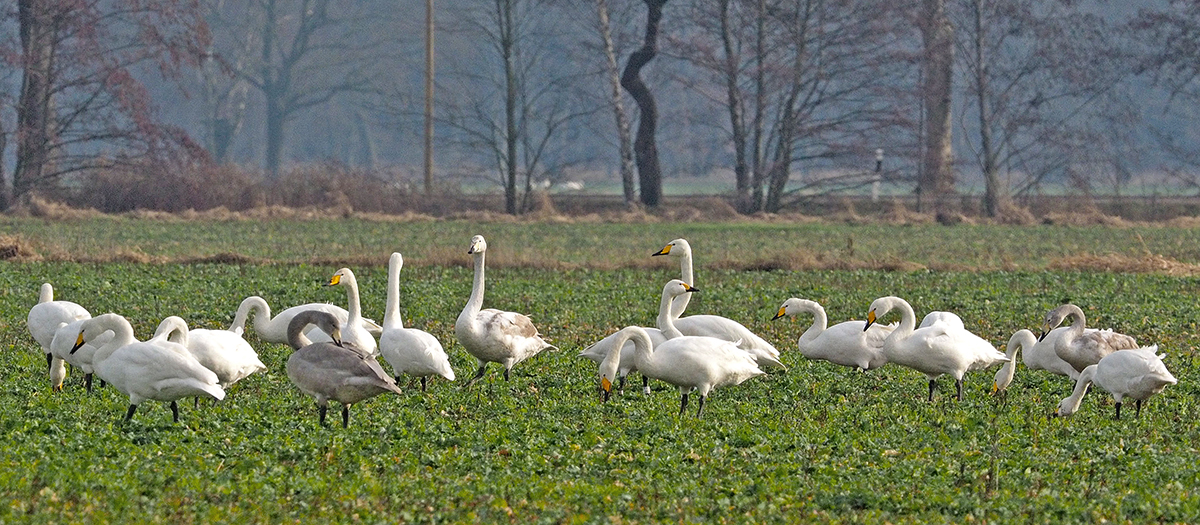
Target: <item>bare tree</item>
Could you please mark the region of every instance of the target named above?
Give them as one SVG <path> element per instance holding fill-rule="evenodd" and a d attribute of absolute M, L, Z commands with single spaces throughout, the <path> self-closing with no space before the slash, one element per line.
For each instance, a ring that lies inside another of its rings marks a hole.
<path fill-rule="evenodd" d="M 216 0 L 212 6 L 217 58 L 240 79 L 256 89 L 263 97 L 265 109 L 265 149 L 264 168 L 269 178 L 277 177 L 281 166 L 287 123 L 299 114 L 337 98 L 356 93 L 367 93 L 376 88 L 387 68 L 378 66 L 387 55 L 389 18 L 365 3 L 332 3 L 326 0 Z"/>
<path fill-rule="evenodd" d="M 605 60 L 604 72 L 610 86 L 611 104 L 615 119 L 619 154 L 619 169 L 625 202 L 631 204 L 637 201 L 635 178 L 634 156 L 631 141 L 631 125 L 625 111 L 620 78 L 620 71 L 617 61 L 611 29 L 609 9 L 606 0 L 596 0 L 597 22 L 596 28 L 601 41 L 601 47 Z"/>
<path fill-rule="evenodd" d="M 655 207 L 661 203 L 662 195 L 662 181 L 656 142 L 657 116 L 657 106 L 652 93 L 640 77 L 640 72 L 656 56 L 658 49 L 658 34 L 664 6 L 668 0 L 643 0 L 647 7 L 647 18 L 643 46 L 631 55 L 621 76 L 621 85 L 634 99 L 640 110 L 639 123 L 634 144 L 634 151 L 638 170 L 641 202 L 646 206 Z"/>
<path fill-rule="evenodd" d="M 175 155 L 188 156 L 198 151 L 183 132 L 158 121 L 143 84 L 133 75 L 136 70 L 157 67 L 168 79 L 176 79 L 182 68 L 196 63 L 209 37 L 197 3 L 187 0 L 144 2 L 129 0 L 83 0 L 69 3 L 49 0 L 18 0 L 15 11 L 6 11 L 5 22 L 15 21 L 19 29 L 19 48 L 0 48 L 0 57 L 23 74 L 15 106 L 16 163 L 10 184 L 5 184 L 2 206 L 6 208 L 22 200 L 37 187 L 55 182 L 63 175 L 90 169 L 148 160 L 166 160 Z M 95 155 L 100 144 L 111 149 L 107 155 Z"/>
<path fill-rule="evenodd" d="M 954 30 L 948 11 L 948 0 L 923 0 L 918 23 L 924 45 L 923 69 L 924 121 L 924 149 L 922 167 L 918 184 L 918 191 L 922 199 L 932 200 L 936 210 L 940 211 L 949 204 L 947 197 L 955 192 L 954 159 L 952 145 L 952 104 L 954 61 Z"/>
<path fill-rule="evenodd" d="M 1195 146 L 1196 141 L 1194 111 L 1177 111 L 1182 107 L 1194 107 L 1200 99 L 1200 4 L 1191 1 L 1173 0 L 1141 8 L 1125 28 L 1128 46 L 1135 58 L 1135 71 L 1147 77 L 1157 86 L 1166 90 L 1167 98 L 1166 108 L 1151 121 L 1149 132 L 1165 156 L 1163 168 L 1176 180 L 1189 186 L 1200 188 L 1200 155 Z"/>

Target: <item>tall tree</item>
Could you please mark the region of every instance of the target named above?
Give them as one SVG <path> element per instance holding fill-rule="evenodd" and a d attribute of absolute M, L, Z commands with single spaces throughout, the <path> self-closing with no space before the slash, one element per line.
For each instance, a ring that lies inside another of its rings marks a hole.
<path fill-rule="evenodd" d="M 663 8 L 668 0 L 644 0 L 647 10 L 646 29 L 642 47 L 631 55 L 622 74 L 621 85 L 633 97 L 639 108 L 639 122 L 634 144 L 636 163 L 638 169 L 641 203 L 654 208 L 662 202 L 662 180 L 656 141 L 657 117 L 657 106 L 653 95 L 640 76 L 640 72 L 657 55 L 659 26 L 661 21 Z"/>
<path fill-rule="evenodd" d="M 948 0 L 923 0 L 918 25 L 924 46 L 923 64 L 924 130 L 923 160 L 917 187 L 921 199 L 932 202 L 937 212 L 950 205 L 948 198 L 955 190 L 954 157 L 952 146 L 952 114 L 954 59 L 954 30 L 948 11 Z"/>
<path fill-rule="evenodd" d="M 49 0 L 18 0 L 15 16 L 19 31 L 19 49 L 0 49 L 0 57 L 23 73 L 15 109 L 16 163 L 10 186 L 6 183 L 0 205 L 6 208 L 24 199 L 35 188 L 53 182 L 65 174 L 141 160 L 166 160 L 174 154 L 190 155 L 198 151 L 183 132 L 158 122 L 146 91 L 134 73 L 151 65 L 173 80 L 184 67 L 196 64 L 209 38 L 196 0 L 165 0 L 157 3 L 132 0 L 83 0 L 68 2 Z M 111 147 L 109 155 L 96 155 L 96 147 Z"/>
<path fill-rule="evenodd" d="M 619 160 L 619 171 L 622 183 L 623 193 L 626 204 L 634 204 L 637 199 L 636 191 L 634 157 L 631 138 L 631 126 L 624 107 L 619 68 L 617 61 L 610 20 L 610 11 L 606 0 L 596 0 L 597 23 L 596 28 L 601 41 L 601 47 L 604 58 L 604 72 L 610 86 L 611 104 L 616 126 Z"/>
<path fill-rule="evenodd" d="M 386 68 L 377 66 L 387 57 L 390 17 L 383 15 L 367 3 L 343 3 L 324 0 L 213 0 L 216 55 L 225 66 L 262 95 L 265 108 L 264 170 L 269 178 L 277 178 L 282 162 L 288 123 L 298 115 L 337 98 L 376 89 L 386 73 Z"/>

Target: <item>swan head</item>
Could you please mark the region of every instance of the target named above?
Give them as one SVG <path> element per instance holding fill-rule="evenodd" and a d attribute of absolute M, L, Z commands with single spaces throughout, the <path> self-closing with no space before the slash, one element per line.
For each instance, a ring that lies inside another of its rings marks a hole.
<path fill-rule="evenodd" d="M 298 350 L 299 336 L 310 323 L 329 335 L 335 345 L 342 347 L 342 335 L 340 329 L 340 324 L 335 316 L 327 312 L 319 310 L 304 310 L 293 317 L 288 324 L 288 343 Z"/>
<path fill-rule="evenodd" d="M 871 303 L 864 328 L 864 332 L 868 329 L 879 319 L 891 311 L 894 306 L 894 300 L 900 299 L 891 296 L 878 298 Z"/>
<path fill-rule="evenodd" d="M 789 298 L 781 305 L 778 311 L 771 320 L 778 319 L 787 316 L 794 316 L 806 311 L 811 311 L 812 305 L 818 305 L 813 301 L 796 298 Z"/>
<path fill-rule="evenodd" d="M 485 252 L 487 248 L 487 243 L 482 235 L 476 235 L 471 238 L 469 249 L 467 253 L 471 255 L 478 254 Z"/>
<path fill-rule="evenodd" d="M 1043 340 L 1049 332 L 1061 325 L 1064 320 L 1070 315 L 1071 305 L 1065 304 L 1049 311 L 1045 317 L 1039 341 Z"/>
<path fill-rule="evenodd" d="M 679 238 L 668 243 L 661 249 L 657 252 L 652 254 L 652 256 L 658 256 L 671 255 L 682 256 L 691 252 L 689 243 L 685 239 Z"/>
<path fill-rule="evenodd" d="M 673 298 L 684 294 L 699 291 L 699 289 L 695 288 L 681 280 L 677 279 L 673 279 L 664 286 L 663 292 L 664 296 Z"/>
<path fill-rule="evenodd" d="M 342 284 L 345 282 L 354 282 L 355 278 L 353 272 L 348 268 L 341 268 L 331 276 L 327 286 L 336 286 Z"/>
<path fill-rule="evenodd" d="M 74 354 L 85 344 L 110 329 L 101 325 L 112 319 L 121 317 L 116 314 L 107 313 L 88 320 L 83 323 L 77 336 L 74 344 L 69 353 Z"/>

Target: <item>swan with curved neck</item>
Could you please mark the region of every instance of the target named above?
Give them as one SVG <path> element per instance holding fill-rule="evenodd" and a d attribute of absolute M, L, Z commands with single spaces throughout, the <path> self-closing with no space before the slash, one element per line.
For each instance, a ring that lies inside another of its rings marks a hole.
<path fill-rule="evenodd" d="M 177 316 L 169 316 L 160 322 L 153 337 L 147 342 L 153 342 L 164 339 L 184 346 L 201 365 L 215 373 L 222 388 L 227 389 L 234 384 L 254 373 L 266 369 L 255 351 L 238 333 L 226 330 L 190 329 L 184 320 Z"/>
<path fill-rule="evenodd" d="M 51 344 L 57 330 L 64 325 L 79 320 L 91 318 L 90 312 L 78 304 L 70 301 L 54 300 L 54 292 L 51 283 L 44 283 L 40 286 L 38 303 L 31 308 L 27 316 L 27 327 L 31 335 L 44 352 L 48 369 L 52 380 L 52 385 L 56 383 L 61 387 L 61 382 L 67 373 L 61 359 L 56 361 L 51 352 Z"/>
<path fill-rule="evenodd" d="M 752 377 L 763 374 L 752 357 L 731 343 L 714 338 L 686 336 L 669 339 L 658 345 L 653 345 L 649 336 L 641 327 L 629 326 L 617 333 L 616 344 L 611 347 L 608 355 L 600 365 L 601 387 L 607 399 L 619 369 L 622 358 L 621 349 L 627 340 L 632 340 L 635 348 L 634 357 L 637 368 L 642 374 L 675 385 L 681 394 L 680 417 L 684 414 L 687 406 L 689 393 L 694 392 L 700 397 L 696 416 L 700 418 L 707 397 L 712 390 L 723 386 L 739 384 Z"/>
<path fill-rule="evenodd" d="M 456 375 L 450 365 L 448 357 L 441 344 L 433 335 L 421 330 L 404 328 L 399 305 L 400 300 L 399 277 L 403 264 L 403 256 L 399 253 L 392 253 L 389 260 L 387 299 L 383 323 L 383 332 L 380 337 L 379 344 L 380 353 L 393 369 L 397 383 L 401 374 L 409 374 L 420 378 L 422 391 L 426 390 L 428 378 L 432 376 L 440 376 L 450 381 L 454 381 Z"/>
<path fill-rule="evenodd" d="M 1043 340 L 1068 317 L 1072 319 L 1071 325 L 1063 331 L 1054 343 L 1055 354 L 1080 372 L 1089 365 L 1097 363 L 1106 356 L 1118 350 L 1139 348 L 1133 337 L 1110 330 L 1086 330 L 1086 320 L 1081 308 L 1073 304 L 1063 304 L 1048 312 L 1043 327 Z"/>
<path fill-rule="evenodd" d="M 111 341 L 114 335 L 110 330 L 104 332 L 82 346 L 73 353 L 71 351 L 83 324 L 88 319 L 80 319 L 64 325 L 57 330 L 51 342 L 50 347 L 54 362 L 51 368 L 51 374 L 52 386 L 55 391 L 62 391 L 66 372 L 64 363 L 68 363 L 82 371 L 84 375 L 84 381 L 86 392 L 91 392 L 94 375 L 93 358 L 96 351 L 102 346 Z"/>
<path fill-rule="evenodd" d="M 324 426 L 329 399 L 342 404 L 343 428 L 348 427 L 350 405 L 369 398 L 389 392 L 400 394 L 400 390 L 375 359 L 367 356 L 356 350 L 343 347 L 340 342 L 341 328 L 337 319 L 329 313 L 309 310 L 298 314 L 289 322 L 288 333 L 289 343 L 294 350 L 286 363 L 287 376 L 302 392 L 313 397 L 318 405 L 320 424 Z M 333 341 L 302 344 L 303 330 L 311 323 L 332 336 Z"/>
<path fill-rule="evenodd" d="M 733 343 L 754 358 L 760 367 L 787 368 L 779 359 L 779 353 L 774 347 L 757 336 L 740 324 L 718 316 L 691 316 L 675 319 L 670 314 L 670 309 L 675 298 L 700 290 L 678 279 L 667 282 L 663 289 L 656 326 L 668 340 L 684 336 L 711 337 Z"/>
<path fill-rule="evenodd" d="M 309 303 L 288 308 L 273 317 L 269 304 L 261 296 L 249 296 L 241 302 L 228 331 L 243 334 L 245 325 L 251 313 L 254 313 L 253 326 L 259 338 L 268 343 L 287 344 L 287 326 L 291 319 L 299 313 L 308 310 L 324 311 L 333 315 L 343 324 L 349 316 L 348 310 L 329 303 Z M 305 334 L 301 334 L 303 341 L 311 342 L 310 337 L 325 341 L 329 340 L 329 336 L 314 326 Z M 363 319 L 363 328 L 372 333 L 382 329 L 369 319 Z"/>
<path fill-rule="evenodd" d="M 874 324 L 867 330 L 864 321 L 846 321 L 827 328 L 828 321 L 826 312 L 820 304 L 814 301 L 797 298 L 789 298 L 781 306 L 772 320 L 804 313 L 812 313 L 814 322 L 798 339 L 797 346 L 802 355 L 810 359 L 824 360 L 838 365 L 866 370 L 872 370 L 886 364 L 887 360 L 883 352 L 883 342 L 894 329 L 895 325 Z"/>
<path fill-rule="evenodd" d="M 129 398 L 129 407 L 124 421 L 130 421 L 139 404 L 146 400 L 170 402 L 174 421 L 178 423 L 178 407 L 175 400 L 186 397 L 207 396 L 219 401 L 224 398 L 225 392 L 219 384 L 216 374 L 204 367 L 181 345 L 165 340 L 150 342 L 140 342 L 135 339 L 131 325 L 124 317 L 112 313 L 100 315 L 83 323 L 72 351 L 76 351 L 87 342 L 92 341 L 106 331 L 113 331 L 113 339 L 95 351 L 93 358 L 95 373 Z"/>
<path fill-rule="evenodd" d="M 901 319 L 899 325 L 884 341 L 883 350 L 888 361 L 925 373 L 929 381 L 929 400 L 932 401 L 937 377 L 948 374 L 955 378 L 958 401 L 963 399 L 963 377 L 967 371 L 982 369 L 1008 360 L 1008 357 L 998 351 L 990 343 L 976 335 L 951 323 L 934 323 L 924 328 L 916 328 L 916 316 L 910 304 L 899 297 L 889 296 L 876 299 L 870 306 L 865 329 L 869 329 L 876 321 L 894 309 L 900 310 Z"/>
<path fill-rule="evenodd" d="M 1067 376 L 1073 380 L 1077 379 L 1079 374 L 1073 367 L 1057 356 L 1053 344 L 1066 328 L 1053 330 L 1048 337 L 1039 341 L 1032 331 L 1025 329 L 1019 330 L 1012 335 L 1007 346 L 1006 355 L 1009 359 L 996 374 L 992 393 L 1004 392 L 1013 380 L 1017 363 L 1016 354 L 1020 352 L 1021 360 L 1029 370 L 1045 370 L 1058 375 Z"/>
<path fill-rule="evenodd" d="M 373 357 L 379 355 L 377 343 L 372 334 L 363 327 L 364 320 L 361 313 L 360 294 L 354 273 L 348 268 L 341 268 L 331 276 L 327 286 L 341 286 L 346 289 L 348 306 L 347 311 L 347 319 L 341 325 L 342 340 L 343 346 L 348 344 Z"/>
<path fill-rule="evenodd" d="M 1072 394 L 1061 401 L 1055 413 L 1056 416 L 1068 416 L 1077 411 L 1086 392 L 1088 383 L 1093 383 L 1111 394 L 1115 401 L 1115 418 L 1119 420 L 1123 399 L 1127 396 L 1136 400 L 1136 416 L 1140 416 L 1140 412 L 1143 401 L 1160 392 L 1167 386 L 1176 384 L 1177 380 L 1167 369 L 1162 361 L 1163 355 L 1157 355 L 1157 344 L 1136 349 L 1122 349 L 1107 355 L 1096 364 L 1087 366 L 1080 374 Z"/>
<path fill-rule="evenodd" d="M 474 277 L 471 295 L 455 324 L 456 337 L 466 350 L 479 361 L 479 366 L 475 375 L 467 384 L 467 387 L 482 377 L 489 362 L 499 362 L 504 368 L 504 379 L 508 381 L 511 368 L 518 363 L 535 355 L 546 349 L 555 348 L 541 338 L 536 328 L 528 317 L 522 314 L 494 309 L 483 309 L 485 281 L 485 254 L 488 246 L 482 235 L 472 237 L 468 253 L 474 257 Z"/>

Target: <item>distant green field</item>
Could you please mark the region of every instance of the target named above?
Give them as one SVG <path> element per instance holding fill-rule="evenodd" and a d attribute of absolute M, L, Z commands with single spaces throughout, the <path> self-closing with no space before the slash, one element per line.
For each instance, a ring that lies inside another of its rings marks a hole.
<path fill-rule="evenodd" d="M 1200 430 L 1194 347 L 1200 339 L 1197 279 L 1138 274 L 1041 271 L 1053 259 L 1079 253 L 1153 254 L 1197 263 L 1195 232 L 1185 229 L 865 227 L 734 224 L 558 225 L 322 221 L 299 223 L 164 223 L 124 220 L 59 223 L 5 219 L 3 233 L 19 235 L 41 252 L 99 256 L 107 250 L 130 250 L 171 260 L 233 252 L 263 260 L 263 264 L 161 264 L 46 262 L 0 263 L 0 365 L 8 372 L 0 386 L 0 522 L 523 522 L 552 523 L 745 522 L 1195 522 L 1200 516 Z M 385 295 L 385 256 L 394 249 L 407 254 L 401 287 L 406 325 L 425 329 L 443 341 L 460 382 L 434 381 L 426 395 L 407 382 L 404 395 L 376 398 L 352 407 L 350 429 L 318 427 L 314 404 L 288 381 L 283 368 L 289 349 L 248 337 L 270 369 L 236 384 L 221 403 L 182 404 L 179 425 L 161 403 L 146 402 L 129 425 L 120 424 L 127 401 L 110 387 L 87 395 L 76 372 L 69 375 L 64 393 L 51 393 L 43 359 L 23 325 L 41 282 L 55 283 L 57 298 L 76 301 L 96 314 L 113 310 L 128 317 L 142 338 L 166 315 L 180 315 L 198 327 L 226 327 L 242 297 L 261 294 L 276 309 L 311 301 L 345 302 L 342 290 L 320 286 L 339 265 L 337 258 L 378 260 L 377 266 L 355 265 L 366 314 L 381 319 Z M 863 317 L 872 298 L 891 294 L 906 297 L 921 315 L 934 308 L 956 311 L 970 329 L 1000 346 L 1018 328 L 1036 329 L 1047 309 L 1065 300 L 1084 306 L 1092 324 L 1115 328 L 1160 347 L 1179 383 L 1148 402 L 1140 418 L 1112 420 L 1112 398 L 1095 388 L 1077 415 L 1063 420 L 1046 417 L 1071 388 L 1067 380 L 1020 367 L 1006 397 L 989 396 L 994 370 L 968 373 L 966 402 L 952 400 L 953 383 L 943 377 L 934 403 L 925 402 L 925 376 L 893 365 L 865 374 L 802 358 L 794 346 L 808 319 L 768 320 L 782 301 L 796 295 L 824 303 L 832 322 Z M 676 416 L 679 393 L 660 383 L 648 398 L 632 388 L 605 404 L 595 396 L 595 366 L 575 356 L 582 347 L 627 324 L 652 325 L 663 282 L 679 275 L 676 261 L 645 262 L 666 240 L 687 236 L 696 251 L 698 292 L 688 313 L 715 313 L 739 320 L 780 348 L 789 368 L 713 393 L 703 419 Z M 487 306 L 525 312 L 560 349 L 519 364 L 506 384 L 494 364 L 484 381 L 463 389 L 475 363 L 453 337 L 453 323 L 471 290 L 465 243 L 474 232 L 489 236 L 489 259 L 508 263 L 489 270 Z M 711 267 L 798 250 L 863 260 L 895 258 L 930 266 L 984 270 L 879 270 L 752 271 Z"/>

